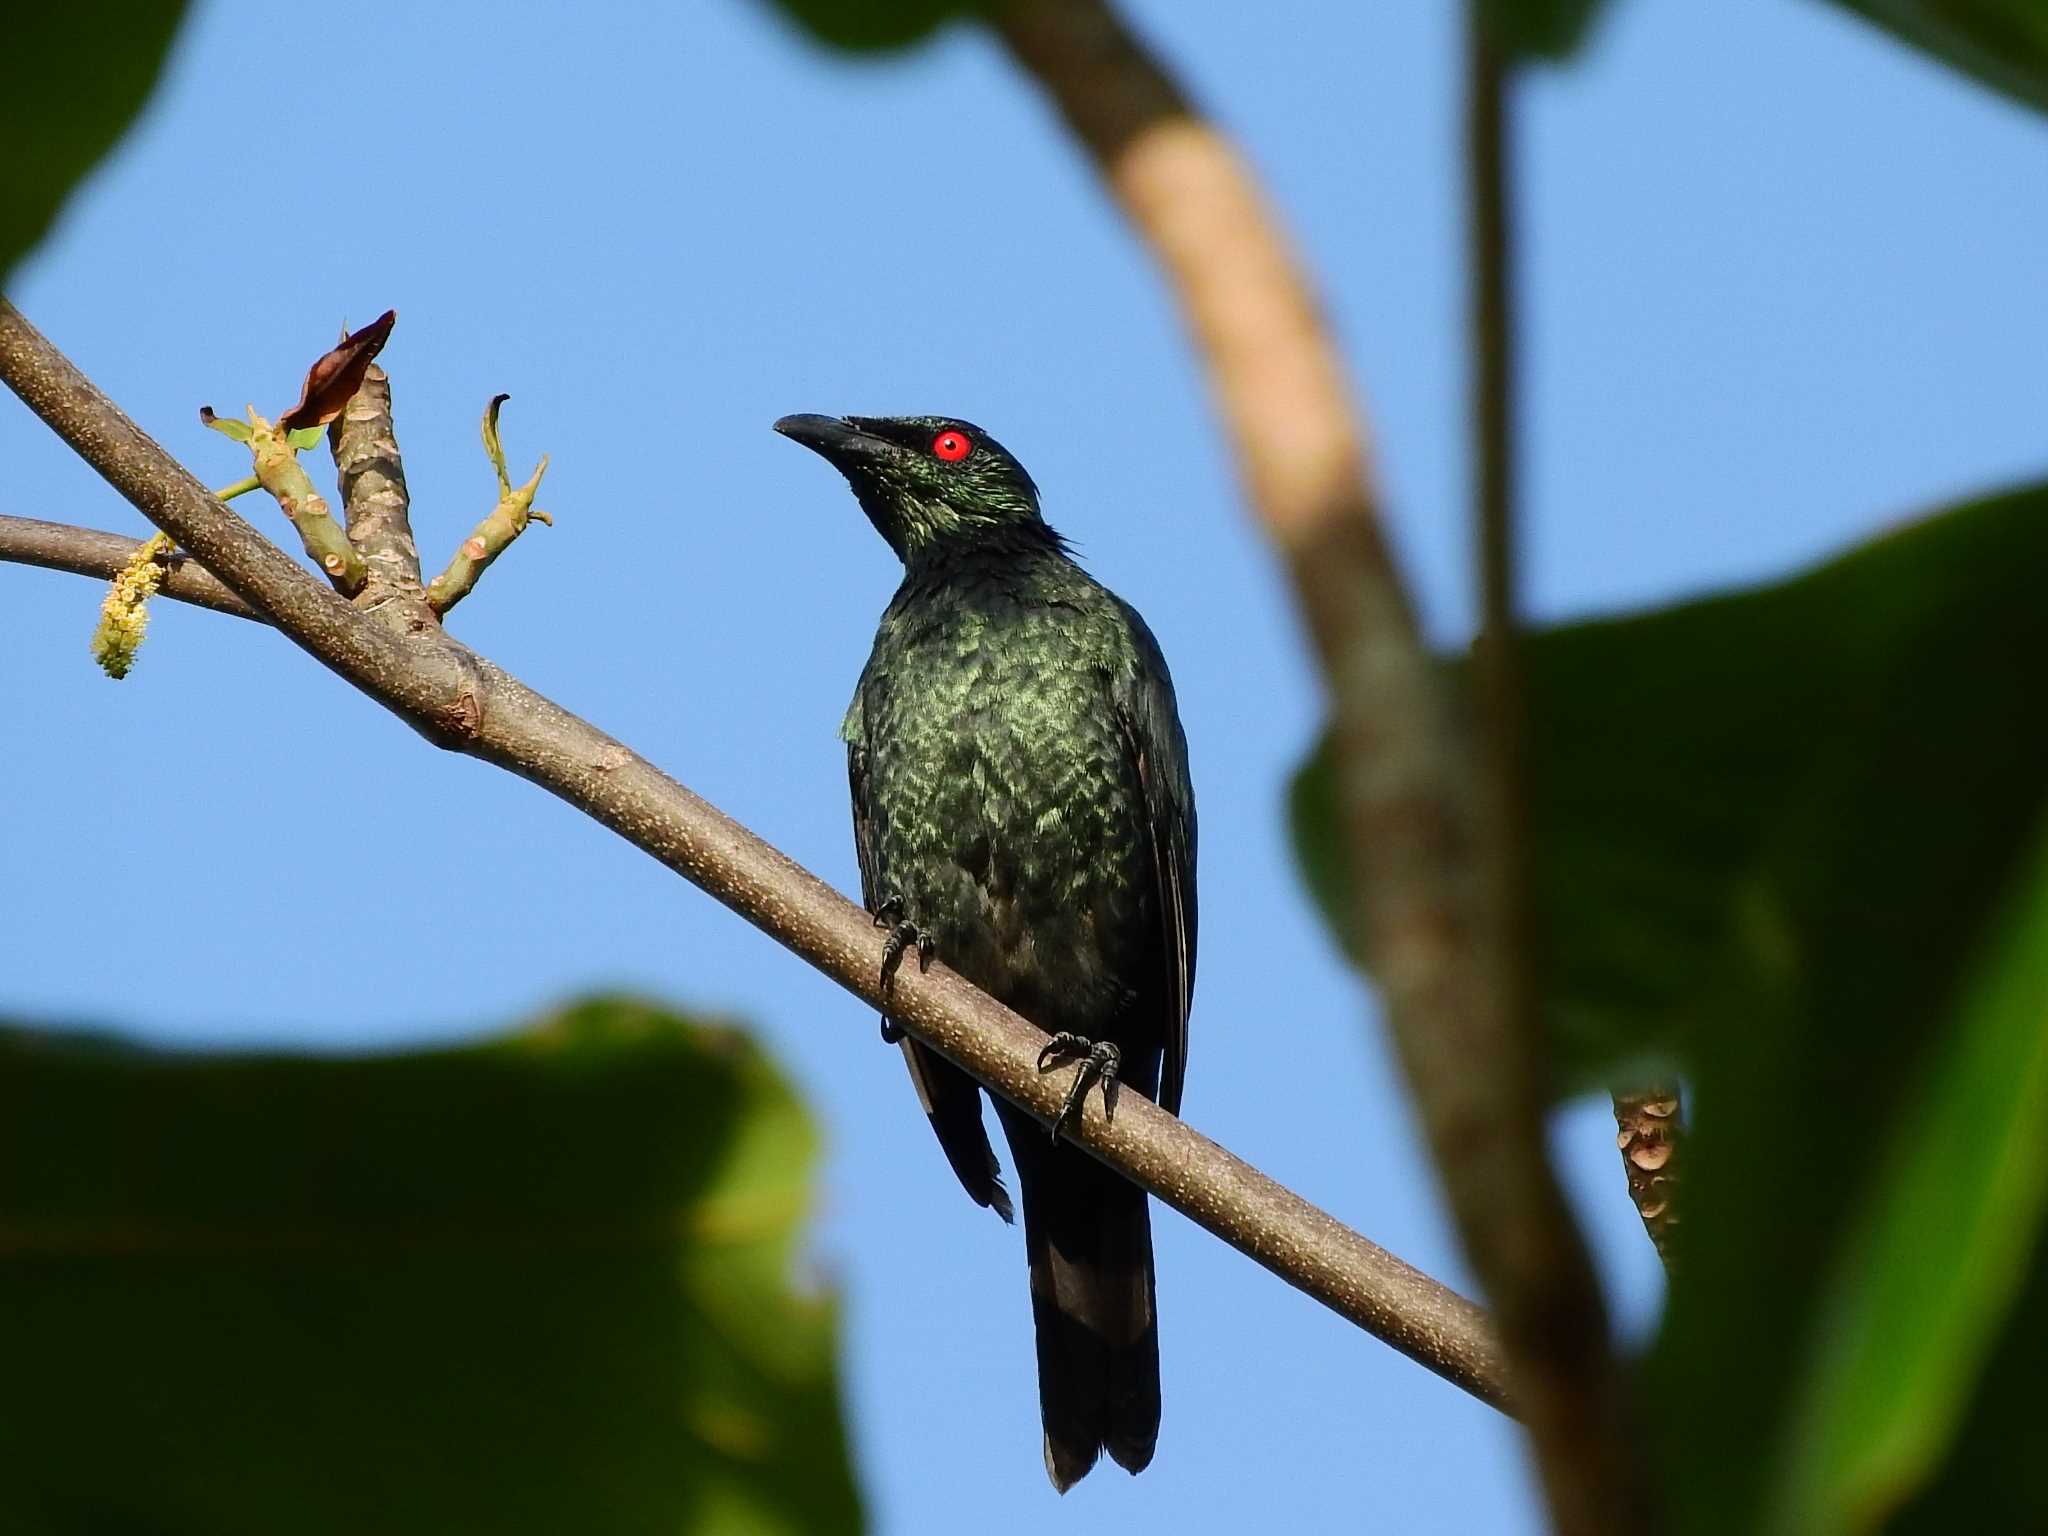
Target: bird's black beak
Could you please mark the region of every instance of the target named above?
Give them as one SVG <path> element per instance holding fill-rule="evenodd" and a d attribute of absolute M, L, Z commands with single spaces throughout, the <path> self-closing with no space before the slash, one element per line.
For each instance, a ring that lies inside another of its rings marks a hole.
<path fill-rule="evenodd" d="M 843 470 L 849 469 L 859 463 L 887 457 L 897 451 L 895 445 L 842 419 L 816 414 L 793 414 L 774 422 L 775 431 L 809 448 Z"/>

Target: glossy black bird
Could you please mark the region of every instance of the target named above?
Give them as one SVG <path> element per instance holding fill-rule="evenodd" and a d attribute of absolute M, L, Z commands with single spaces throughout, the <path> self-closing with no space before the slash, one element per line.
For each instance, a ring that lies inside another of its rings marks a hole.
<path fill-rule="evenodd" d="M 1179 1112 L 1196 950 L 1196 822 L 1184 740 L 1167 665 L 1141 616 L 1081 570 L 1040 514 L 1037 487 L 1013 457 L 978 427 L 958 419 L 792 416 L 775 429 L 821 454 L 845 475 L 865 513 L 905 566 L 844 723 L 864 902 L 893 929 L 892 956 L 916 944 L 1056 1037 L 1039 1065 L 1079 1062 L 1067 1114 L 1095 1080 L 1111 1098 L 1119 1080 Z M 1023 1204 L 1047 1472 L 1063 1492 L 1105 1451 L 1133 1473 L 1152 1459 L 1160 1411 L 1154 1276 L 1146 1194 L 998 1097 Z M 900 1039 L 917 1091 L 953 1169 L 975 1202 L 1012 1219 L 972 1079 L 884 1021 L 885 1038 Z"/>

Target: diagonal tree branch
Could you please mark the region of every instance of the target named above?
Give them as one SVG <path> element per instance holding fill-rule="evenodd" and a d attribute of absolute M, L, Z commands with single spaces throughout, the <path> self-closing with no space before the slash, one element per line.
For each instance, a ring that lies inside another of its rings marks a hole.
<path fill-rule="evenodd" d="M 439 745 L 506 768 L 567 801 L 705 890 L 872 1006 L 880 1008 L 879 966 L 883 941 L 869 915 L 620 743 L 567 712 L 442 633 L 398 633 L 328 589 L 217 499 L 108 400 L 5 300 L 0 300 L 0 377 L 121 494 L 294 642 Z M 1093 1099 L 1072 1134 L 1076 1142 L 1265 1267 L 1415 1360 L 1496 1407 L 1509 1401 L 1500 1352 L 1479 1309 L 1391 1255 L 1136 1094 L 1123 1095 L 1113 1123 Z M 889 1015 L 989 1087 L 1049 1123 L 1062 1107 L 1064 1081 L 1035 1069 L 1045 1034 L 937 963 L 927 974 L 905 967 L 887 1002 Z M 0 547 L 35 543 L 19 531 Z M 38 563 L 65 565 L 53 547 Z"/>
<path fill-rule="evenodd" d="M 1567 1531 L 1599 1530 L 1634 1519 L 1644 1504 L 1618 1410 L 1619 1375 L 1592 1266 L 1548 1159 L 1543 1122 L 1543 1059 L 1520 1004 L 1494 998 L 1484 875 L 1466 761 L 1453 746 L 1431 658 L 1384 537 L 1368 442 L 1311 290 L 1238 153 L 1195 109 L 1104 0 L 1003 0 L 991 23 L 1018 63 L 1042 84 L 1166 272 L 1205 360 L 1256 511 L 1289 570 L 1330 691 L 1342 823 L 1363 906 L 1359 925 L 1464 1245 L 1494 1306 L 1555 1524 Z M 1503 211 L 1498 70 L 1473 21 L 1475 195 Z M 1505 240 L 1489 247 L 1504 270 Z M 1505 309 L 1497 333 L 1505 360 Z"/>

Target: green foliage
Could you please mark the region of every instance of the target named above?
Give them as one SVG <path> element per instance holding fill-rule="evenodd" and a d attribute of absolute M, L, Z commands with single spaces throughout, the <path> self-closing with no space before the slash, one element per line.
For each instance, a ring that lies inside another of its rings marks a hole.
<path fill-rule="evenodd" d="M 1776 1511 L 1785 1532 L 1870 1529 L 1931 1472 L 1969 1401 L 1971 1385 L 2026 1276 L 2030 1250 L 2039 1250 L 2034 1305 L 2048 1304 L 2048 1251 L 2040 1237 L 2044 1197 L 2048 1197 L 2048 838 L 2043 838 L 2015 890 L 2019 910 L 2000 920 L 1950 1029 L 1940 1032 L 1876 1158 L 1877 1179 L 1845 1242 L 1820 1310 L 1830 1323 L 1818 1334 Z M 2038 1386 L 2007 1398 L 2010 1427 L 2048 1422 L 2032 1404 Z M 2037 1518 L 2007 1522 L 2012 1529 L 2043 1528 Z"/>
<path fill-rule="evenodd" d="M 1659 1399 L 1672 1401 L 1669 1489 L 1683 1529 L 1865 1530 L 1939 1467 L 1969 1393 L 2039 1243 L 2048 1137 L 2048 858 L 2048 711 L 2040 708 L 2048 642 L 2048 486 L 1970 504 L 1888 535 L 1793 581 L 1628 618 L 1569 625 L 1534 636 L 1530 649 L 1538 912 L 1561 1088 L 1627 1081 L 1675 1059 L 1692 1081 L 1698 1114 L 1686 1185 L 1685 1263 L 1651 1367 Z M 1349 913 L 1327 763 L 1312 762 L 1294 785 L 1296 846 L 1328 912 Z"/>
<path fill-rule="evenodd" d="M 2012 1532 L 2048 1532 L 2048 1481 L 2041 1472 L 2048 1464 L 2048 1417 L 2039 1406 L 2045 1364 L 2048 1360 L 2048 1243 L 2038 1242 L 2026 1289 L 2011 1309 L 2010 1324 L 1985 1368 L 1948 1460 L 1935 1479 L 1885 1528 L 1888 1536 L 1954 1536 L 1959 1514 L 1975 1517 L 1966 1528 Z"/>
<path fill-rule="evenodd" d="M 815 38 L 838 49 L 872 51 L 900 48 L 925 40 L 942 25 L 957 18 L 977 15 L 987 10 L 990 0 L 772 0 L 773 7 L 791 18 Z"/>
<path fill-rule="evenodd" d="M 2048 4 L 2040 0 L 1835 0 L 1839 4 L 1990 87 L 2037 109 L 2048 109 Z M 1564 60 L 1582 48 L 1607 0 L 1482 0 L 1488 32 L 1509 56 Z"/>
<path fill-rule="evenodd" d="M 0 47 L 0 222 L 0 281 L 6 281 L 21 258 L 44 236 L 71 189 L 119 139 L 152 90 L 185 7 L 182 0 L 116 0 L 84 11 L 58 3 L 9 6 Z"/>
<path fill-rule="evenodd" d="M 0 1405 L 0 1468 L 11 1529 L 200 1533 L 853 1531 L 861 1523 L 833 1377 L 833 1307 L 789 1286 L 817 1137 L 793 1094 L 746 1038 L 626 1001 L 577 1006 L 511 1038 L 469 1048 L 378 1058 L 165 1055 L 27 1031 L 0 1036 L 0 1352 L 9 1374 Z"/>
<path fill-rule="evenodd" d="M 2048 5 L 2041 0 L 1836 0 L 1840 4 L 1982 82 L 2038 110 L 2048 110 Z"/>
<path fill-rule="evenodd" d="M 1489 37 L 1505 54 L 1561 60 L 1576 52 L 1588 37 L 1594 19 L 1604 8 L 1607 0 L 1484 0 L 1485 23 Z"/>

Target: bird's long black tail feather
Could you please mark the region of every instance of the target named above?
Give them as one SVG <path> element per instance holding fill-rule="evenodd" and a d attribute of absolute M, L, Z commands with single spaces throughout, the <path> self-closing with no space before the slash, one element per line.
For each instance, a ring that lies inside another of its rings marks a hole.
<path fill-rule="evenodd" d="M 1050 1143 L 1043 1126 L 1006 1105 L 1001 1106 L 1020 1186 L 1034 1319 L 1046 1468 L 1054 1486 L 1063 1492 L 1088 1472 L 1103 1450 L 1130 1473 L 1140 1471 L 1152 1460 L 1161 1412 L 1154 1274 L 1146 1193 L 1072 1145 Z"/>
<path fill-rule="evenodd" d="M 1001 1182 L 1000 1171 L 982 1121 L 982 1092 L 974 1079 L 913 1039 L 906 1037 L 900 1041 L 916 1090 L 949 1162 L 966 1191 L 977 1204 L 994 1210 L 1006 1224 L 1014 1219 L 1011 1199 Z"/>

